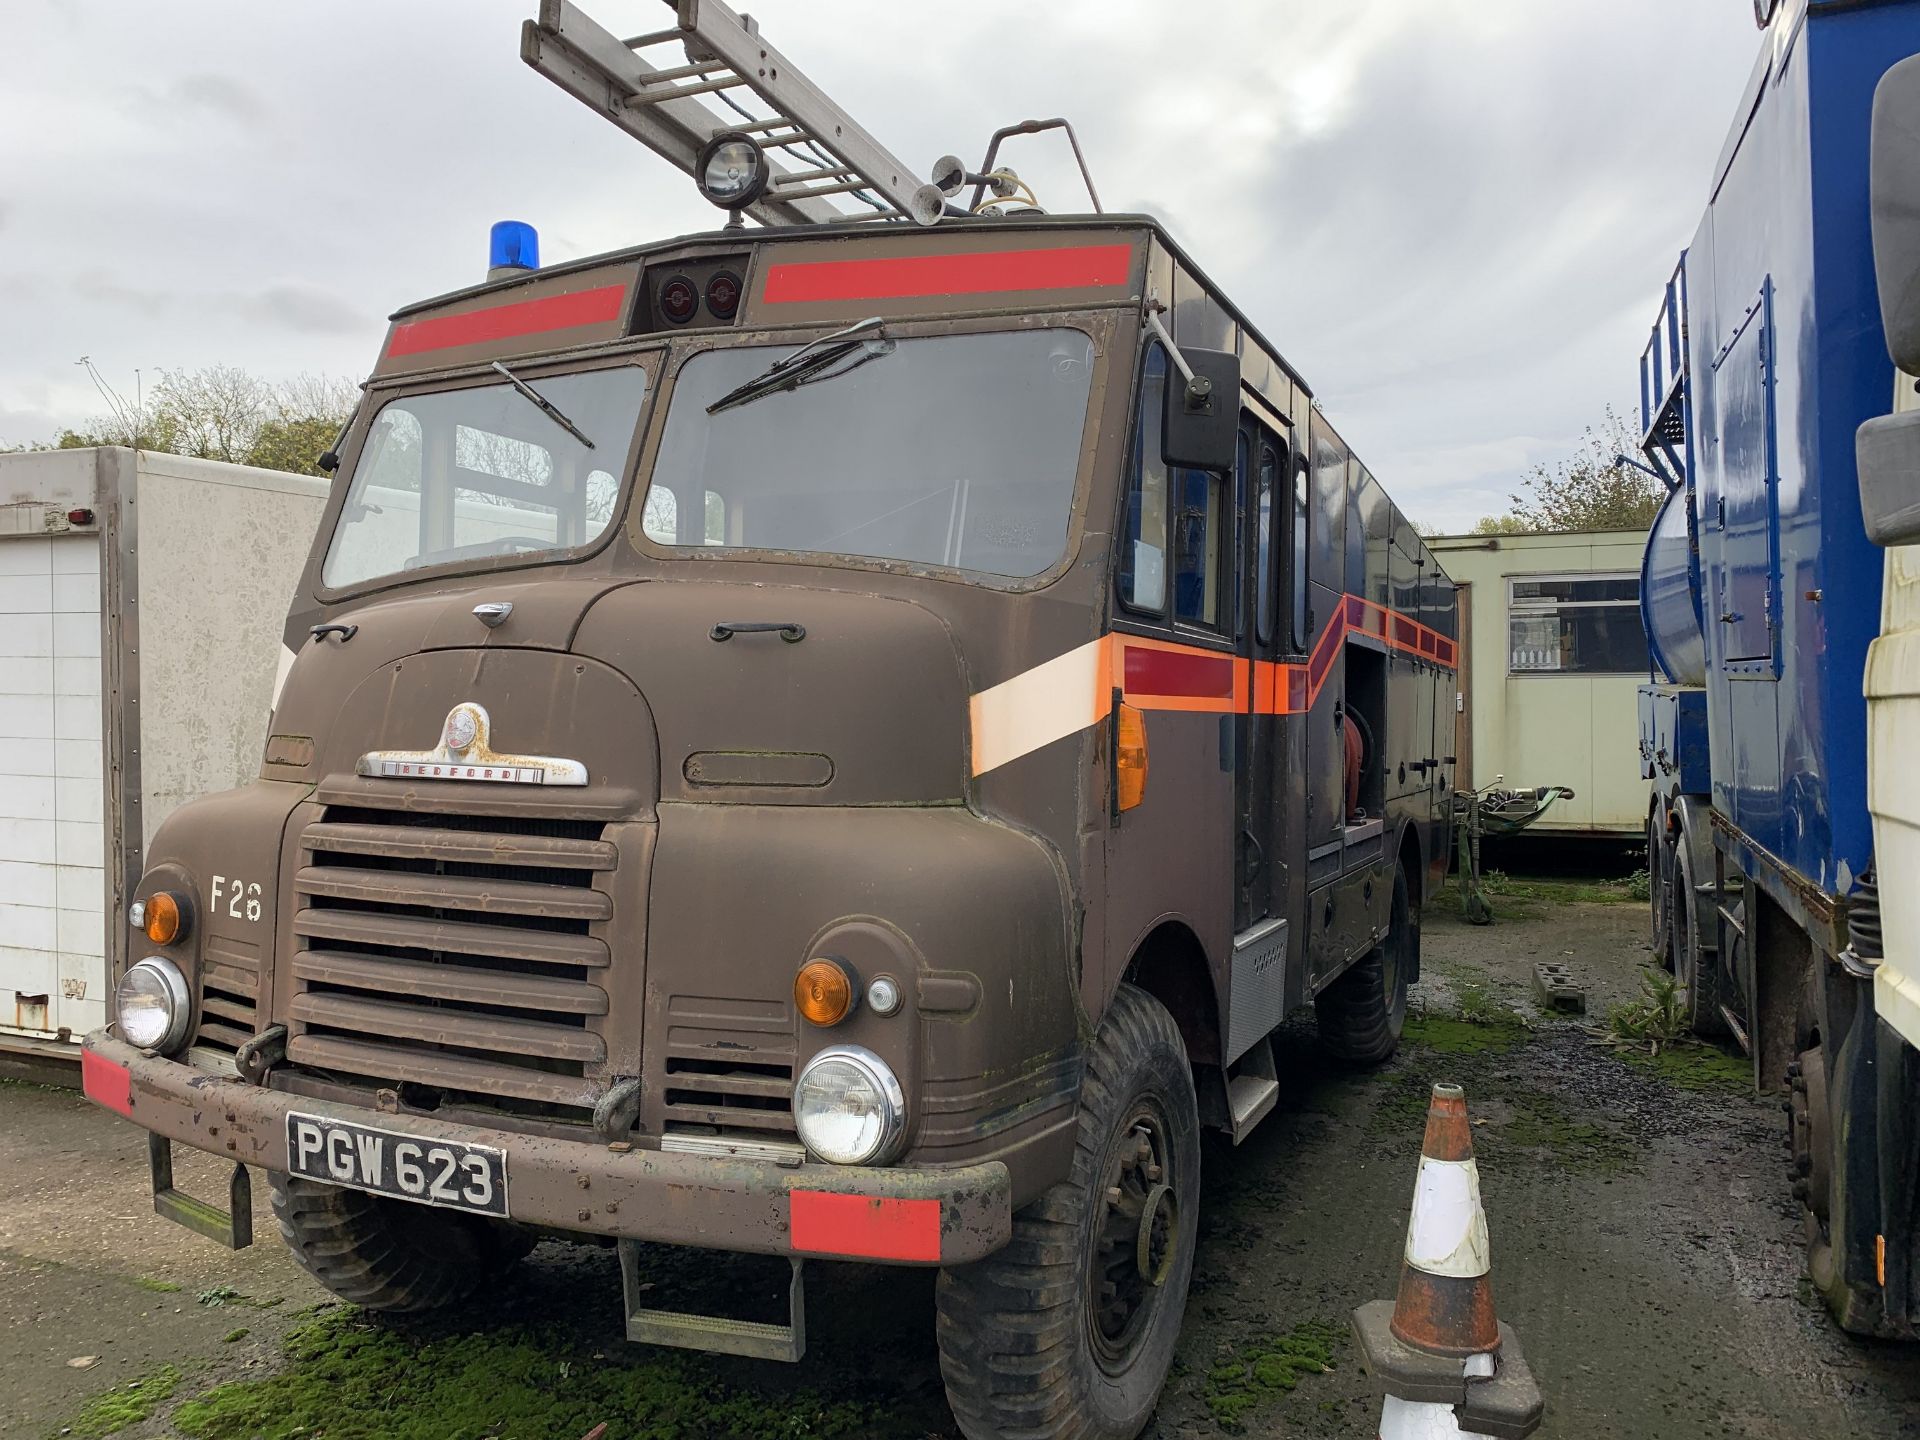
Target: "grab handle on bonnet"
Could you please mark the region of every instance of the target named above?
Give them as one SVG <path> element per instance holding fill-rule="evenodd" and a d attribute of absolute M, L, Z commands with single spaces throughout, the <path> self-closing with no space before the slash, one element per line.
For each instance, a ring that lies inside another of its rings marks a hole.
<path fill-rule="evenodd" d="M 714 642 L 725 642 L 736 634 L 749 633 L 778 633 L 786 643 L 797 643 L 804 639 L 806 634 L 804 626 L 795 622 L 721 622 L 714 625 L 709 633 Z"/>

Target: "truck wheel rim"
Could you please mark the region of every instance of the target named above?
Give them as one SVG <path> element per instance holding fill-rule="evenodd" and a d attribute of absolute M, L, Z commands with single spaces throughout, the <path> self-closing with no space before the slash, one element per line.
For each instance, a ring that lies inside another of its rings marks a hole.
<path fill-rule="evenodd" d="M 1109 1154 L 1102 1187 L 1089 1283 L 1089 1314 L 1094 1350 L 1104 1370 L 1117 1375 L 1128 1367 L 1151 1328 L 1151 1319 L 1178 1258 L 1180 1238 L 1178 1198 L 1172 1186 L 1172 1164 L 1165 1125 L 1155 1110 L 1143 1103 L 1120 1132 Z"/>

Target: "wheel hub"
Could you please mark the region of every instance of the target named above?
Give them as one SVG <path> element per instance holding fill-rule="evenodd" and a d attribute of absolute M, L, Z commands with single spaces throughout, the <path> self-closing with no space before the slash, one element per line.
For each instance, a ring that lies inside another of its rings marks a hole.
<path fill-rule="evenodd" d="M 1092 1329 L 1096 1352 L 1105 1364 L 1122 1367 L 1147 1329 L 1146 1318 L 1175 1267 L 1179 1248 L 1179 1202 L 1171 1182 L 1168 1145 L 1159 1118 L 1151 1113 L 1138 1113 L 1110 1151 L 1090 1273 Z"/>

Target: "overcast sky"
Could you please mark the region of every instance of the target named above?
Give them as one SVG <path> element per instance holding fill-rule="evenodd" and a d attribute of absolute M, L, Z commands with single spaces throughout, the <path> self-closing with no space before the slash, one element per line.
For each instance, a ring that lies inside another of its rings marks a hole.
<path fill-rule="evenodd" d="M 975 161 L 993 127 L 1035 114 L 1074 120 L 1107 207 L 1155 211 L 1305 376 L 1346 437 L 1413 517 L 1454 528 L 1498 510 L 1528 465 L 1565 455 L 1606 406 L 1634 403 L 1638 357 L 1667 275 L 1704 207 L 1710 172 L 1760 43 L 1747 0 L 1075 0 L 948 3 L 764 0 L 752 6 L 768 37 L 916 169 L 951 150 Z M 536 223 L 549 262 L 711 226 L 715 214 L 676 171 L 521 64 L 517 31 L 537 0 L 7 0 L 9 52 L 0 108 L 0 445 L 41 440 L 102 410 L 78 356 L 131 396 L 136 373 L 230 362 L 274 379 L 312 370 L 359 378 L 370 366 L 392 308 L 481 279 L 489 223 L 507 216 Z M 1026 139 L 1004 152 L 1054 210 L 1080 203 L 1049 139 Z M 588 13 L 622 35 L 670 23 L 661 0 L 582 0 Z"/>

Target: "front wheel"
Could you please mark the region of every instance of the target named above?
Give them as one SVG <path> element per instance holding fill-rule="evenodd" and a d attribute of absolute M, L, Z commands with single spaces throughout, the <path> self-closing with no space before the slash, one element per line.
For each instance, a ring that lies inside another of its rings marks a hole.
<path fill-rule="evenodd" d="M 1111 1003 L 1088 1054 L 1072 1173 L 1016 1216 L 1009 1245 L 984 1261 L 943 1271 L 937 1286 L 937 1332 L 943 1378 L 954 1415 L 969 1440 L 1019 1435 L 1034 1440 L 1133 1440 L 1149 1420 L 1168 1373 L 1181 1325 L 1194 1257 L 1200 1180 L 1199 1129 L 1192 1074 L 1180 1032 L 1166 1009 L 1142 990 L 1122 984 Z"/>
<path fill-rule="evenodd" d="M 300 1267 L 336 1296 L 375 1311 L 407 1313 L 441 1309 L 465 1300 L 532 1248 L 531 1236 L 505 1223 L 312 1181 L 279 1173 L 270 1173 L 271 1205 L 279 1230 Z"/>

